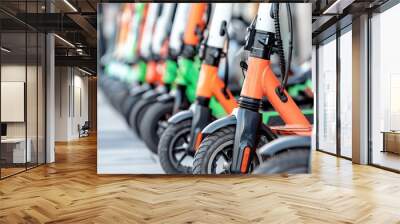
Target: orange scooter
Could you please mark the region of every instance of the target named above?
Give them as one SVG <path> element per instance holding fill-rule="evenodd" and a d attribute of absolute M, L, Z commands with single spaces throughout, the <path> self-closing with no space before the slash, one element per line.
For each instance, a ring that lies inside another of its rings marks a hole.
<path fill-rule="evenodd" d="M 250 172 L 262 162 L 262 158 L 256 153 L 257 148 L 272 140 L 276 139 L 278 134 L 293 135 L 307 135 L 311 133 L 312 126 L 285 89 L 287 75 L 280 32 L 279 17 L 279 3 L 260 3 L 257 16 L 248 29 L 248 35 L 245 47 L 250 53 L 248 61 L 248 70 L 243 85 L 239 100 L 239 107 L 229 116 L 215 121 L 203 129 L 201 143 L 195 155 L 193 174 L 245 174 Z M 262 123 L 262 117 L 260 111 L 261 103 L 264 96 L 268 99 L 272 106 L 280 115 L 286 125 L 273 130 Z M 281 83 L 271 69 L 270 56 L 278 51 L 281 63 L 281 70 L 284 77 Z"/>

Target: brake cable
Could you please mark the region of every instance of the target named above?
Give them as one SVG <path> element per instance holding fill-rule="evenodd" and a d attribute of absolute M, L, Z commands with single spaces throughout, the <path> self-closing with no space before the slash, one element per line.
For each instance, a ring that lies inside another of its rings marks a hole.
<path fill-rule="evenodd" d="M 257 14 L 253 19 L 250 24 L 247 28 L 247 34 L 245 38 L 245 45 L 240 48 L 238 52 L 242 52 L 242 56 L 243 56 L 245 51 L 249 51 L 251 49 L 248 44 L 249 44 L 249 39 L 251 35 L 252 30 L 256 29 L 255 28 L 255 24 L 257 19 Z M 245 77 L 245 71 L 249 70 L 248 69 L 248 64 L 245 62 L 248 60 L 248 56 L 246 55 L 245 54 L 245 58 L 241 57 L 240 63 L 239 64 L 241 68 L 243 77 Z"/>
<path fill-rule="evenodd" d="M 207 31 L 206 30 L 211 20 L 212 9 L 212 5 L 213 4 L 209 3 L 208 2 L 206 12 L 205 16 L 206 14 L 206 19 L 205 24 L 203 30 L 203 31 Z M 197 33 L 199 37 L 200 43 L 204 40 L 205 36 L 203 32 L 200 32 L 199 28 Z M 208 36 L 207 34 L 206 36 Z"/>
<path fill-rule="evenodd" d="M 209 23 L 211 19 L 212 9 L 212 4 L 210 3 L 207 4 L 206 18 L 205 27 L 208 27 Z"/>
<path fill-rule="evenodd" d="M 277 49 L 276 50 L 278 54 L 279 58 L 279 62 L 281 73 L 281 86 L 279 89 L 279 93 L 281 94 L 284 92 L 281 92 L 282 88 L 282 84 L 284 80 L 284 77 L 286 73 L 286 61 L 284 53 L 283 46 L 280 29 L 280 24 L 279 11 L 280 13 L 279 7 L 279 3 L 274 3 L 273 15 L 274 17 L 274 23 L 276 39 L 276 45 Z"/>
<path fill-rule="evenodd" d="M 229 98 L 229 95 L 227 90 L 228 86 L 229 78 L 229 63 L 228 58 L 229 48 L 230 38 L 228 32 L 228 25 L 226 21 L 223 21 L 221 25 L 220 35 L 226 35 L 227 41 L 225 55 L 225 67 L 224 76 L 224 80 L 225 86 L 224 84 L 223 92 L 226 98 Z"/>
<path fill-rule="evenodd" d="M 282 94 L 286 87 L 288 80 L 289 72 L 291 69 L 292 54 L 293 48 L 293 28 L 292 14 L 290 6 L 290 3 L 286 3 L 287 14 L 289 18 L 288 19 L 288 27 L 290 34 L 289 44 L 288 59 L 288 63 L 286 71 L 286 73 L 281 84 L 280 91 Z"/>

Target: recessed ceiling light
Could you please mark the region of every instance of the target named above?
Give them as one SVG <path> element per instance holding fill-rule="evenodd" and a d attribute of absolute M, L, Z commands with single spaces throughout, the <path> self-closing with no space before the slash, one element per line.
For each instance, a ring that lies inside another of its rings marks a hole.
<path fill-rule="evenodd" d="M 78 71 L 79 70 L 84 73 L 90 76 L 94 75 L 93 74 L 85 70 L 78 67 Z"/>
<path fill-rule="evenodd" d="M 354 2 L 356 0 L 337 0 L 332 4 L 322 13 L 323 15 L 332 14 L 342 14 L 344 9 Z"/>
<path fill-rule="evenodd" d="M 78 12 L 78 11 L 68 0 L 64 0 L 64 3 L 68 5 L 73 11 Z"/>
<path fill-rule="evenodd" d="M 74 48 L 75 48 L 75 45 L 74 45 L 70 42 L 60 36 L 56 34 L 53 35 L 68 45 Z"/>
<path fill-rule="evenodd" d="M 6 48 L 2 47 L 0 48 L 2 52 L 3 51 L 7 53 L 10 53 L 12 51 Z"/>

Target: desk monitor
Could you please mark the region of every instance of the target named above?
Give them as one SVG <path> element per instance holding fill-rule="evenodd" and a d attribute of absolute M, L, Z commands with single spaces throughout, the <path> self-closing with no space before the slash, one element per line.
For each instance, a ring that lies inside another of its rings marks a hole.
<path fill-rule="evenodd" d="M 2 138 L 3 136 L 7 136 L 7 124 L 5 123 L 1 123 L 1 134 Z"/>

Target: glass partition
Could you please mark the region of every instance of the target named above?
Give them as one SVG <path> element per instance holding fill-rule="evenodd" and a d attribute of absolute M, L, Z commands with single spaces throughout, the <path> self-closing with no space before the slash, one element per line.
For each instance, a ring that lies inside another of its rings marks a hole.
<path fill-rule="evenodd" d="M 336 154 L 336 128 L 336 97 L 337 93 L 336 88 L 336 41 L 335 37 L 333 37 L 325 43 L 318 46 L 318 57 L 317 61 L 318 65 L 318 110 L 318 150 Z"/>
<path fill-rule="evenodd" d="M 27 61 L 26 32 L 2 32 L 1 37 L 1 88 L 1 118 L 2 134 L 0 147 L 1 153 L 2 168 L 1 173 L 3 178 L 25 170 L 27 162 L 31 162 L 31 158 L 32 152 L 30 146 L 31 142 L 27 140 L 26 110 L 27 72 L 26 60 Z"/>
<path fill-rule="evenodd" d="M 26 24 L 17 20 L 8 14 L 0 12 L 0 93 L 1 98 L 0 113 L 1 128 L 0 161 L 0 178 L 4 178 L 36 166 L 45 163 L 45 99 L 46 88 L 45 81 L 45 61 L 46 57 L 45 46 L 46 43 L 45 34 Z M 9 1 L 0 3 L 0 7 L 4 6 L 14 10 L 19 16 L 23 16 L 25 12 L 32 13 L 39 13 L 43 12 L 44 1 Z"/>

